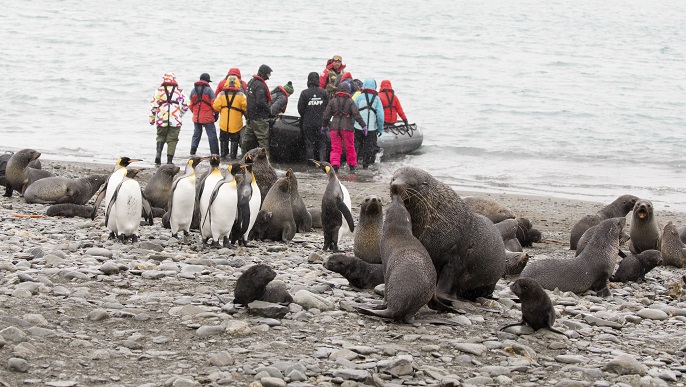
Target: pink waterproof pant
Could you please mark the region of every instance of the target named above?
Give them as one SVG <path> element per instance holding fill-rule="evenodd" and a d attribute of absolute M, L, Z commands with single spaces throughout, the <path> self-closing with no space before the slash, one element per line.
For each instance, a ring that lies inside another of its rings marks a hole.
<path fill-rule="evenodd" d="M 357 166 L 357 156 L 354 145 L 354 131 L 342 130 L 331 130 L 330 135 L 331 142 L 330 163 L 333 166 L 340 166 L 342 147 L 345 146 L 346 161 L 349 166 Z"/>

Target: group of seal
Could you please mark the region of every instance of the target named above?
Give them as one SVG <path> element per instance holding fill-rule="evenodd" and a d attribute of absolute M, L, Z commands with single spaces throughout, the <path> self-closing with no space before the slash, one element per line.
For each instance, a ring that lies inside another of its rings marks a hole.
<path fill-rule="evenodd" d="M 54 176 L 54 174 L 38 168 L 31 167 L 32 162 L 35 167 L 41 165 L 36 163 L 41 153 L 32 149 L 23 149 L 10 156 L 5 167 L 5 174 L 4 178 L 5 182 L 5 197 L 11 197 L 14 190 L 19 192 L 23 196 L 27 188 L 35 182 L 41 179 Z"/>
<path fill-rule="evenodd" d="M 257 300 L 275 303 L 290 304 L 293 300 L 285 285 L 279 281 L 273 281 L 276 276 L 276 272 L 269 266 L 265 264 L 258 264 L 252 266 L 240 275 L 236 282 L 234 290 L 234 299 L 233 303 L 246 306 L 252 302 Z"/>
<path fill-rule="evenodd" d="M 626 216 L 634 207 L 639 198 L 633 195 L 623 195 L 601 209 L 595 214 L 583 216 L 572 228 L 570 234 L 570 250 L 576 250 L 578 242 L 581 237 L 588 228 L 598 224 L 603 220 L 611 218 Z"/>

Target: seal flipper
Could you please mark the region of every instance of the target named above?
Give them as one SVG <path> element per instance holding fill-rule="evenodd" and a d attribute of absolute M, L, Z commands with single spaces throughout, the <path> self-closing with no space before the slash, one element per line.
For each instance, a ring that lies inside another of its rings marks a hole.
<path fill-rule="evenodd" d="M 526 322 L 522 320 L 523 321 L 521 321 L 514 323 L 508 324 L 500 328 L 499 327 L 499 331 L 502 331 L 507 328 L 514 326 L 521 326 L 526 324 Z"/>
<path fill-rule="evenodd" d="M 450 306 L 445 304 L 439 300 L 438 296 L 435 293 L 432 298 L 427 304 L 428 307 L 433 310 L 445 312 L 450 312 L 460 314 L 464 314 L 464 312 L 461 312 L 456 310 Z"/>
<path fill-rule="evenodd" d="M 345 219 L 348 225 L 350 231 L 353 232 L 354 230 L 354 222 L 353 217 L 347 205 L 346 205 L 341 197 L 336 198 L 336 204 L 338 209 L 341 213 Z"/>
<path fill-rule="evenodd" d="M 141 191 L 142 201 L 143 211 L 145 215 L 144 218 L 145 219 L 147 224 L 149 225 L 153 225 L 153 217 L 154 219 L 152 208 L 148 200 L 143 193 L 142 189 Z"/>

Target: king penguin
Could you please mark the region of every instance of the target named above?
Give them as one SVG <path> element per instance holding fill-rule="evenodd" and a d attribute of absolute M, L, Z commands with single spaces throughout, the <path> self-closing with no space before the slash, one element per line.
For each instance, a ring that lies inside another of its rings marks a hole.
<path fill-rule="evenodd" d="M 130 238 L 133 243 L 138 241 L 138 231 L 140 224 L 141 213 L 145 213 L 145 219 L 147 224 L 152 225 L 153 221 L 152 209 L 149 203 L 143 196 L 140 185 L 137 181 L 133 179 L 140 170 L 135 169 L 131 170 L 124 168 L 125 173 L 121 181 L 115 188 L 106 211 L 105 223 L 110 230 L 110 238 L 113 235 L 118 237 L 120 241 L 125 242 Z"/>
<path fill-rule="evenodd" d="M 211 171 L 201 179 L 199 186 L 199 190 L 197 194 L 200 218 L 200 228 L 203 244 L 207 243 L 208 240 L 212 238 L 211 224 L 208 218 L 209 214 L 209 206 L 210 198 L 217 183 L 224 178 L 219 168 L 220 162 L 220 157 L 217 155 L 211 155 L 210 162 Z"/>
<path fill-rule="evenodd" d="M 328 178 L 328 183 L 322 198 L 321 218 L 324 236 L 324 245 L 323 250 L 331 249 L 333 251 L 338 251 L 338 244 L 342 236 L 348 233 L 354 232 L 354 223 L 351 211 L 351 203 L 350 196 L 347 190 L 338 179 L 334 170 L 329 163 L 310 160 L 327 174 Z M 347 227 L 342 224 L 343 217 L 347 223 Z"/>
<path fill-rule="evenodd" d="M 241 167 L 239 164 L 235 163 L 228 166 L 228 172 L 224 178 L 217 183 L 210 197 L 208 212 L 208 220 L 210 224 L 214 246 L 218 247 L 221 238 L 223 247 L 230 247 L 229 236 L 236 218 L 238 207 L 238 201 L 237 184 L 234 176 L 233 171 Z"/>
<path fill-rule="evenodd" d="M 205 158 L 197 157 L 191 157 L 186 164 L 184 175 L 176 178 L 172 184 L 168 205 L 170 227 L 172 231 L 172 237 L 178 238 L 178 232 L 183 231 L 185 236 L 188 236 L 193 216 L 196 199 L 196 182 L 195 167 Z"/>
<path fill-rule="evenodd" d="M 128 157 L 121 157 L 116 161 L 113 173 L 108 177 L 100 191 L 93 206 L 93 210 L 91 215 L 91 219 L 95 218 L 98 209 L 104 197 L 105 200 L 105 209 L 109 208 L 108 207 L 114 192 L 126 174 L 126 167 L 132 163 L 142 161 L 138 159 L 131 159 Z"/>
<path fill-rule="evenodd" d="M 238 240 L 239 244 L 248 247 L 252 247 L 247 244 L 249 234 L 254 224 L 261 206 L 261 194 L 255 178 L 252 172 L 252 164 L 240 165 L 245 171 L 244 176 L 238 185 L 238 231 L 234 230 L 231 237 L 232 241 Z"/>

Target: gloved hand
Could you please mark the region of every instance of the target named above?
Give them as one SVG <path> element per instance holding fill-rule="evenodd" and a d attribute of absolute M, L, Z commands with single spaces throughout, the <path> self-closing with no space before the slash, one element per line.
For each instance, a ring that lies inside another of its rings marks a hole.
<path fill-rule="evenodd" d="M 155 117 L 153 116 L 152 115 L 149 119 L 149 121 L 150 125 L 154 125 L 155 123 Z"/>
<path fill-rule="evenodd" d="M 367 136 L 368 132 L 368 128 L 369 127 L 366 126 L 362 127 L 362 129 L 364 136 Z"/>
<path fill-rule="evenodd" d="M 382 131 L 378 131 L 377 129 L 377 137 L 381 137 L 383 133 Z"/>
<path fill-rule="evenodd" d="M 405 120 L 407 119 L 403 120 L 405 126 L 408 126 L 409 125 L 407 120 Z"/>
<path fill-rule="evenodd" d="M 320 134 L 323 135 L 325 135 L 328 129 L 327 127 L 322 126 L 320 130 Z"/>

